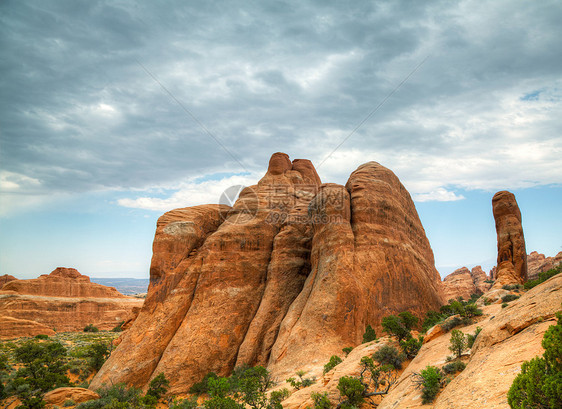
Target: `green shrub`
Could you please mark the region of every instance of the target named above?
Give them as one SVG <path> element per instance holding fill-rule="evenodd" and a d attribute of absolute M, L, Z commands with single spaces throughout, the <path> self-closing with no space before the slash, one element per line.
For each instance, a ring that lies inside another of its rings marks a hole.
<path fill-rule="evenodd" d="M 270 409 L 283 409 L 281 402 L 290 396 L 290 392 L 285 388 L 281 388 L 283 389 L 273 391 L 271 392 L 269 402 L 267 408 Z"/>
<path fill-rule="evenodd" d="M 370 326 L 372 325 L 368 324 L 363 335 L 363 343 L 370 342 L 376 340 L 376 335 L 375 330 Z"/>
<path fill-rule="evenodd" d="M 85 355 L 88 359 L 91 368 L 96 371 L 99 371 L 107 359 L 110 355 L 110 350 L 107 344 L 101 342 L 97 342 L 92 344 L 87 347 Z"/>
<path fill-rule="evenodd" d="M 523 285 L 519 284 L 507 284 L 502 286 L 502 289 L 511 291 L 514 290 L 519 290 L 523 288 Z"/>
<path fill-rule="evenodd" d="M 342 362 L 342 360 L 339 356 L 335 355 L 334 355 L 332 356 L 331 356 L 329 361 L 328 363 L 324 365 L 323 372 L 325 374 L 331 370 L 340 363 Z"/>
<path fill-rule="evenodd" d="M 298 379 L 297 379 L 293 377 L 287 379 L 286 381 L 296 390 L 307 387 L 315 383 L 316 378 L 306 378 L 303 376 L 307 373 L 304 371 L 300 370 L 295 373 L 298 377 Z"/>
<path fill-rule="evenodd" d="M 189 393 L 197 395 L 202 395 L 200 394 L 208 393 L 209 389 L 208 388 L 208 381 L 211 379 L 219 378 L 218 377 L 214 372 L 208 372 L 203 378 L 201 381 L 194 384 L 192 386 L 189 390 Z"/>
<path fill-rule="evenodd" d="M 509 304 L 506 302 L 502 303 L 501 306 L 502 308 L 506 308 Z"/>
<path fill-rule="evenodd" d="M 121 332 L 123 331 L 122 327 L 125 322 L 126 321 L 121 321 L 110 331 L 115 332 Z"/>
<path fill-rule="evenodd" d="M 168 390 L 169 386 L 169 382 L 163 373 L 160 373 L 150 381 L 148 390 L 142 400 L 147 406 L 154 407 L 162 397 Z"/>
<path fill-rule="evenodd" d="M 431 403 L 435 398 L 439 392 L 443 379 L 443 375 L 439 368 L 432 366 L 427 366 L 425 369 L 421 370 L 419 374 L 414 374 L 416 381 L 417 385 L 422 388 L 422 403 L 425 404 Z"/>
<path fill-rule="evenodd" d="M 71 399 L 66 399 L 68 400 L 65 400 L 62 406 L 65 407 L 75 406 L 76 404 L 76 402 L 75 401 Z"/>
<path fill-rule="evenodd" d="M 337 388 L 341 396 L 345 399 L 340 406 L 340 407 L 345 409 L 358 408 L 364 400 L 363 392 L 365 391 L 365 387 L 358 378 L 356 378 L 349 376 L 344 376 L 339 379 Z"/>
<path fill-rule="evenodd" d="M 96 391 L 100 395 L 100 399 L 84 402 L 78 405 L 76 409 L 107 409 L 108 407 L 121 408 L 140 407 L 141 403 L 141 390 L 133 387 L 129 388 L 124 384 L 117 384 L 111 387 L 105 386 Z"/>
<path fill-rule="evenodd" d="M 443 320 L 444 316 L 440 313 L 435 311 L 429 310 L 431 311 L 427 311 L 427 312 L 422 325 L 422 330 L 425 332 L 434 326 L 438 323 Z"/>
<path fill-rule="evenodd" d="M 383 318 L 382 323 L 383 330 L 392 336 L 396 336 L 399 341 L 411 337 L 410 332 L 399 317 L 392 315 L 390 315 Z"/>
<path fill-rule="evenodd" d="M 488 283 L 492 284 L 496 281 L 489 279 L 483 281 L 486 283 Z"/>
<path fill-rule="evenodd" d="M 89 325 L 86 325 L 83 331 L 86 332 L 99 332 L 99 329 L 92 324 L 87 324 Z"/>
<path fill-rule="evenodd" d="M 455 317 L 451 319 L 446 321 L 441 324 L 441 328 L 446 332 L 447 332 L 456 327 L 461 325 L 462 323 L 462 319 L 458 317 Z"/>
<path fill-rule="evenodd" d="M 198 405 L 196 396 L 192 396 L 191 398 L 181 399 L 174 399 L 169 407 L 169 409 L 196 409 Z"/>
<path fill-rule="evenodd" d="M 349 353 L 353 350 L 353 347 L 346 347 L 342 349 L 342 353 L 343 351 L 346 357 L 350 354 Z"/>
<path fill-rule="evenodd" d="M 465 369 L 466 365 L 461 361 L 456 361 L 445 365 L 442 369 L 445 374 L 453 374 L 457 372 L 460 372 Z"/>
<path fill-rule="evenodd" d="M 39 334 L 34 337 L 36 339 L 45 340 L 49 339 L 49 336 L 45 334 Z"/>
<path fill-rule="evenodd" d="M 413 337 L 407 340 L 400 341 L 400 346 L 403 352 L 408 359 L 413 359 L 418 353 L 421 348 L 424 339 L 423 336 L 419 336 L 417 340 Z"/>
<path fill-rule="evenodd" d="M 411 330 L 417 326 L 419 319 L 415 316 L 409 311 L 404 311 L 400 313 L 399 312 L 398 316 L 405 327 L 409 330 Z"/>
<path fill-rule="evenodd" d="M 467 347 L 471 349 L 478 335 L 481 331 L 482 329 L 481 327 L 477 327 L 475 333 L 473 334 L 468 334 L 466 335 L 467 341 Z"/>
<path fill-rule="evenodd" d="M 384 345 L 373 354 L 373 359 L 381 365 L 390 365 L 396 369 L 401 369 L 404 358 L 395 347 L 388 345 Z"/>
<path fill-rule="evenodd" d="M 313 400 L 314 404 L 314 409 L 330 409 L 332 406 L 332 404 L 328 397 L 328 393 L 327 392 L 321 393 L 317 392 L 313 392 L 311 395 L 311 399 Z"/>
<path fill-rule="evenodd" d="M 545 350 L 542 357 L 535 357 L 530 361 L 524 362 L 521 368 L 521 372 L 514 380 L 508 394 L 508 402 L 511 407 L 515 409 L 538 408 L 562 408 L 562 312 L 557 314 L 557 324 L 549 327 L 543 338 L 542 345 Z"/>
<path fill-rule="evenodd" d="M 450 339 L 450 343 L 449 350 L 455 354 L 458 359 L 467 348 L 467 342 L 463 332 L 459 330 L 452 330 Z"/>
<path fill-rule="evenodd" d="M 502 302 L 507 303 L 515 300 L 519 298 L 520 298 L 520 296 L 513 294 L 508 294 L 501 297 Z"/>
<path fill-rule="evenodd" d="M 477 304 L 467 304 L 464 308 L 463 314 L 461 316 L 468 318 L 471 318 L 476 316 L 480 316 L 484 313 L 475 305 Z"/>

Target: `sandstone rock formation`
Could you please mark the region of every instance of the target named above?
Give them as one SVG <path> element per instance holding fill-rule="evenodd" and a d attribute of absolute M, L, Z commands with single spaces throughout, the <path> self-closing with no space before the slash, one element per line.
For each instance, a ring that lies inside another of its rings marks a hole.
<path fill-rule="evenodd" d="M 17 278 L 11 275 L 6 274 L 1 276 L 0 277 L 0 289 L 2 288 L 5 283 L 12 281 L 17 280 Z"/>
<path fill-rule="evenodd" d="M 528 280 L 534 280 L 538 278 L 539 273 L 547 271 L 556 267 L 562 263 L 562 252 L 559 252 L 556 256 L 552 257 L 547 257 L 543 254 L 533 251 L 527 256 L 528 274 Z"/>
<path fill-rule="evenodd" d="M 496 279 L 493 288 L 500 288 L 504 285 L 509 284 L 520 284 L 527 280 L 527 259 L 524 236 L 521 221 L 521 214 L 514 195 L 507 191 L 500 191 L 495 194 L 492 199 L 493 213 L 496 225 L 498 253 Z"/>
<path fill-rule="evenodd" d="M 486 274 L 482 269 L 481 266 L 477 266 L 469 270 L 468 268 L 464 267 L 458 269 L 444 278 L 442 282 L 445 300 L 456 299 L 461 296 L 464 300 L 469 300 L 472 294 L 478 294 L 480 295 L 489 290 L 492 284 L 484 282 L 489 279 Z"/>
<path fill-rule="evenodd" d="M 340 352 L 342 345 L 359 345 L 367 323 L 379 328 L 383 315 L 409 310 L 420 316 L 430 309 L 437 309 L 443 301 L 432 251 L 410 196 L 394 174 L 375 162 L 366 163 L 354 172 L 346 185 L 321 184 L 311 161 L 290 159 L 286 154 L 276 153 L 271 158 L 266 175 L 254 186 L 244 189 L 232 208 L 217 205 L 197 206 L 168 212 L 159 219 L 156 230 L 149 291 L 141 312 L 112 355 L 93 380 L 90 387 L 94 389 L 105 383 L 123 382 L 144 388 L 152 377 L 162 372 L 172 381 L 170 393 L 183 393 L 209 371 L 227 376 L 236 365 L 265 365 L 280 379 L 307 364 L 318 371 L 331 355 Z"/>
<path fill-rule="evenodd" d="M 100 395 L 88 389 L 77 387 L 62 387 L 50 391 L 45 394 L 43 398 L 46 403 L 51 405 L 64 406 L 64 403 L 69 400 L 74 402 L 77 404 L 88 401 L 100 398 Z"/>
<path fill-rule="evenodd" d="M 0 291 L 0 338 L 8 338 L 41 334 L 50 334 L 53 330 L 60 331 L 81 331 L 87 324 L 93 324 L 100 329 L 110 330 L 127 317 L 134 307 L 140 307 L 144 301 L 130 297 L 126 297 L 113 288 L 90 282 L 89 277 L 82 275 L 75 269 L 58 267 L 50 275 L 43 275 L 36 279 L 11 281 L 4 285 Z"/>

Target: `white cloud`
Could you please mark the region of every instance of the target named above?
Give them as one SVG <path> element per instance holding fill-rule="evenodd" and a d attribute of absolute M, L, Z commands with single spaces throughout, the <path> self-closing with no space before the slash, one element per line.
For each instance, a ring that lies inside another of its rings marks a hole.
<path fill-rule="evenodd" d="M 259 177 L 255 175 L 233 175 L 216 180 L 207 180 L 203 181 L 193 180 L 182 183 L 178 186 L 176 191 L 170 196 L 166 198 L 162 198 L 146 196 L 133 199 L 126 198 L 117 200 L 120 206 L 165 212 L 177 208 L 206 204 L 215 204 L 219 203 L 220 196 L 227 188 L 238 185 L 249 186 L 257 183 Z"/>
<path fill-rule="evenodd" d="M 419 202 L 438 201 L 456 201 L 465 199 L 463 195 L 458 195 L 452 191 L 448 191 L 444 188 L 440 188 L 432 192 L 427 193 L 423 193 L 414 195 L 414 200 Z"/>

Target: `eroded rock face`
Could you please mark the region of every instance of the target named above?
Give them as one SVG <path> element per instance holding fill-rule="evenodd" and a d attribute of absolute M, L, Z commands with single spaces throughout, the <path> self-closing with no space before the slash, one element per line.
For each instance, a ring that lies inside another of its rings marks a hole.
<path fill-rule="evenodd" d="M 500 288 L 504 285 L 511 284 L 520 284 L 527 280 L 527 259 L 524 236 L 521 221 L 521 214 L 514 195 L 507 191 L 500 191 L 494 195 L 492 201 L 493 211 L 496 227 L 498 248 L 497 269 L 495 276 L 494 288 Z"/>
<path fill-rule="evenodd" d="M 478 294 L 480 295 L 489 290 L 492 284 L 484 282 L 489 279 L 486 274 L 482 269 L 481 266 L 477 266 L 469 270 L 468 268 L 464 267 L 458 269 L 444 278 L 442 282 L 445 300 L 456 299 L 461 296 L 465 301 L 469 300 L 472 294 Z"/>
<path fill-rule="evenodd" d="M 533 251 L 527 256 L 528 274 L 528 280 L 534 280 L 538 278 L 539 273 L 547 271 L 556 267 L 562 263 L 562 252 L 559 252 L 556 256 L 552 257 L 547 257 L 543 254 Z"/>
<path fill-rule="evenodd" d="M 87 324 L 93 324 L 104 331 L 114 328 L 118 323 L 126 318 L 134 307 L 141 307 L 143 300 L 124 296 L 114 288 L 90 282 L 89 277 L 81 274 L 76 269 L 59 267 L 48 275 L 43 275 L 36 279 L 11 281 L 5 284 L 0 291 L 0 337 L 7 338 L 55 333 L 52 331 L 81 331 Z M 15 325 L 13 320 L 17 320 L 21 324 Z"/>
<path fill-rule="evenodd" d="M 151 283 L 146 301 L 133 325 L 124 335 L 121 343 L 91 383 L 93 390 L 103 384 L 123 382 L 145 388 L 151 378 L 162 372 L 172 381 L 170 394 L 183 393 L 210 371 L 227 376 L 236 365 L 266 365 L 276 378 L 282 379 L 308 363 L 317 372 L 332 354 L 341 352 L 342 345 L 358 345 L 367 324 L 379 328 L 383 315 L 409 310 L 421 316 L 429 309 L 437 309 L 443 301 L 432 252 L 409 194 L 391 171 L 374 162 L 363 165 L 352 174 L 346 186 L 331 184 L 320 185 L 320 179 L 309 160 L 290 160 L 286 154 L 277 153 L 272 156 L 267 173 L 256 185 L 243 190 L 232 208 L 221 206 L 198 206 L 168 212 L 158 220 L 151 269 Z"/>

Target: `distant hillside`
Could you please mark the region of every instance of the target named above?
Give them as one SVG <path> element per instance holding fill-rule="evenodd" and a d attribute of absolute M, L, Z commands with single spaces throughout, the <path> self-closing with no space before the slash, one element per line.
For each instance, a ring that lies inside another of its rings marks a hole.
<path fill-rule="evenodd" d="M 91 277 L 91 281 L 100 284 L 107 286 L 114 287 L 123 294 L 127 295 L 131 295 L 141 293 L 146 293 L 149 285 L 149 279 L 123 278 L 103 278 Z"/>

